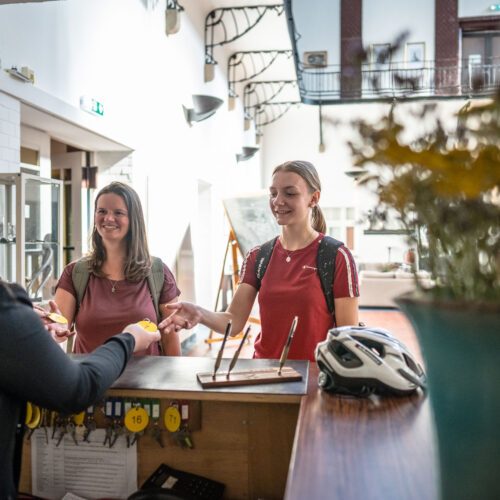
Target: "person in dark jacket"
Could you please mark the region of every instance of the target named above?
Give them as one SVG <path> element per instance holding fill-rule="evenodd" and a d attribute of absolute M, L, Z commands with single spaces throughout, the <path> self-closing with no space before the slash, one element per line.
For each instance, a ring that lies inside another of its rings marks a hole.
<path fill-rule="evenodd" d="M 128 325 L 123 332 L 114 336 L 92 353 L 76 361 L 67 356 L 50 335 L 57 337 L 57 331 L 42 318 L 40 310 L 34 310 L 28 295 L 21 287 L 0 281 L 0 499 L 15 499 L 19 478 L 26 406 L 27 400 L 38 406 L 66 414 L 77 413 L 101 399 L 108 387 L 120 376 L 133 352 L 147 349 L 151 343 L 160 340 L 160 332 L 148 332 L 136 324 Z"/>

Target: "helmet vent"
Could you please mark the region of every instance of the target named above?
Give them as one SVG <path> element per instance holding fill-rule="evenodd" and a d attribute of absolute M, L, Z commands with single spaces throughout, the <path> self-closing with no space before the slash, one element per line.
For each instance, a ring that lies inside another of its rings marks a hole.
<path fill-rule="evenodd" d="M 340 342 L 334 340 L 328 344 L 328 349 L 335 358 L 343 365 L 349 368 L 359 367 L 362 366 L 362 362 L 352 351 L 348 349 Z"/>

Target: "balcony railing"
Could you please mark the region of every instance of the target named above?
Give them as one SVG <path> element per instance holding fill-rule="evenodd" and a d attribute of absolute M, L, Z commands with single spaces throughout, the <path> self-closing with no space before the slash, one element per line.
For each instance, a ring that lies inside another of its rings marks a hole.
<path fill-rule="evenodd" d="M 349 101 L 357 102 L 366 100 L 375 101 L 398 100 L 422 98 L 469 97 L 478 97 L 492 94 L 500 84 L 500 59 L 490 64 L 474 64 L 464 61 L 458 64 L 447 64 L 442 62 L 428 61 L 415 63 L 395 62 L 381 64 L 373 63 L 365 63 L 355 67 L 328 66 L 324 68 L 305 68 L 299 65 L 298 72 L 299 89 L 302 101 L 311 104 L 334 104 Z"/>

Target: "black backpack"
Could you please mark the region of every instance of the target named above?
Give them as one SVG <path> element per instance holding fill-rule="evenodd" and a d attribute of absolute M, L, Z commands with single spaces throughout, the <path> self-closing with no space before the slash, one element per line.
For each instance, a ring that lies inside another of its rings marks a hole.
<path fill-rule="evenodd" d="M 335 268 L 335 261 L 338 249 L 343 243 L 329 236 L 324 235 L 320 242 L 317 255 L 317 270 L 329 312 L 333 315 L 335 310 L 333 291 L 333 287 Z M 261 246 L 257 255 L 255 270 L 257 281 L 257 290 L 259 290 L 273 251 L 278 236 L 265 243 Z"/>

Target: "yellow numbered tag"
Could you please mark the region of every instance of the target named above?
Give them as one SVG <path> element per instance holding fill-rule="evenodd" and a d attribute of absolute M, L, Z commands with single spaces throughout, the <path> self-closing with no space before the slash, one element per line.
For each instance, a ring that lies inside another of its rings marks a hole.
<path fill-rule="evenodd" d="M 85 417 L 85 411 L 80 412 L 80 413 L 73 415 L 73 420 L 76 426 L 77 425 L 83 425 Z"/>
<path fill-rule="evenodd" d="M 31 421 L 33 413 L 33 407 L 31 403 L 27 401 L 26 406 L 27 404 L 26 408 L 25 423 L 27 426 L 30 421 Z"/>
<path fill-rule="evenodd" d="M 164 424 L 167 430 L 171 432 L 176 432 L 179 430 L 181 422 L 181 416 L 178 408 L 174 406 L 169 406 L 165 412 L 164 417 Z"/>
<path fill-rule="evenodd" d="M 138 322 L 137 324 L 143 328 L 147 331 L 152 332 L 156 332 L 157 328 L 157 325 L 148 319 L 144 319 L 144 320 Z"/>
<path fill-rule="evenodd" d="M 125 427 L 131 432 L 136 433 L 143 431 L 148 425 L 149 421 L 149 417 L 145 409 L 141 407 L 132 407 L 126 414 L 124 420 Z"/>
<path fill-rule="evenodd" d="M 26 423 L 27 427 L 31 429 L 34 429 L 38 427 L 40 423 L 41 419 L 41 411 L 39 407 L 35 405 L 32 404 L 32 413 L 30 421 Z"/>
<path fill-rule="evenodd" d="M 59 314 L 52 312 L 47 314 L 47 318 L 49 318 L 52 322 L 60 324 L 68 324 L 68 320 L 63 316 Z"/>

